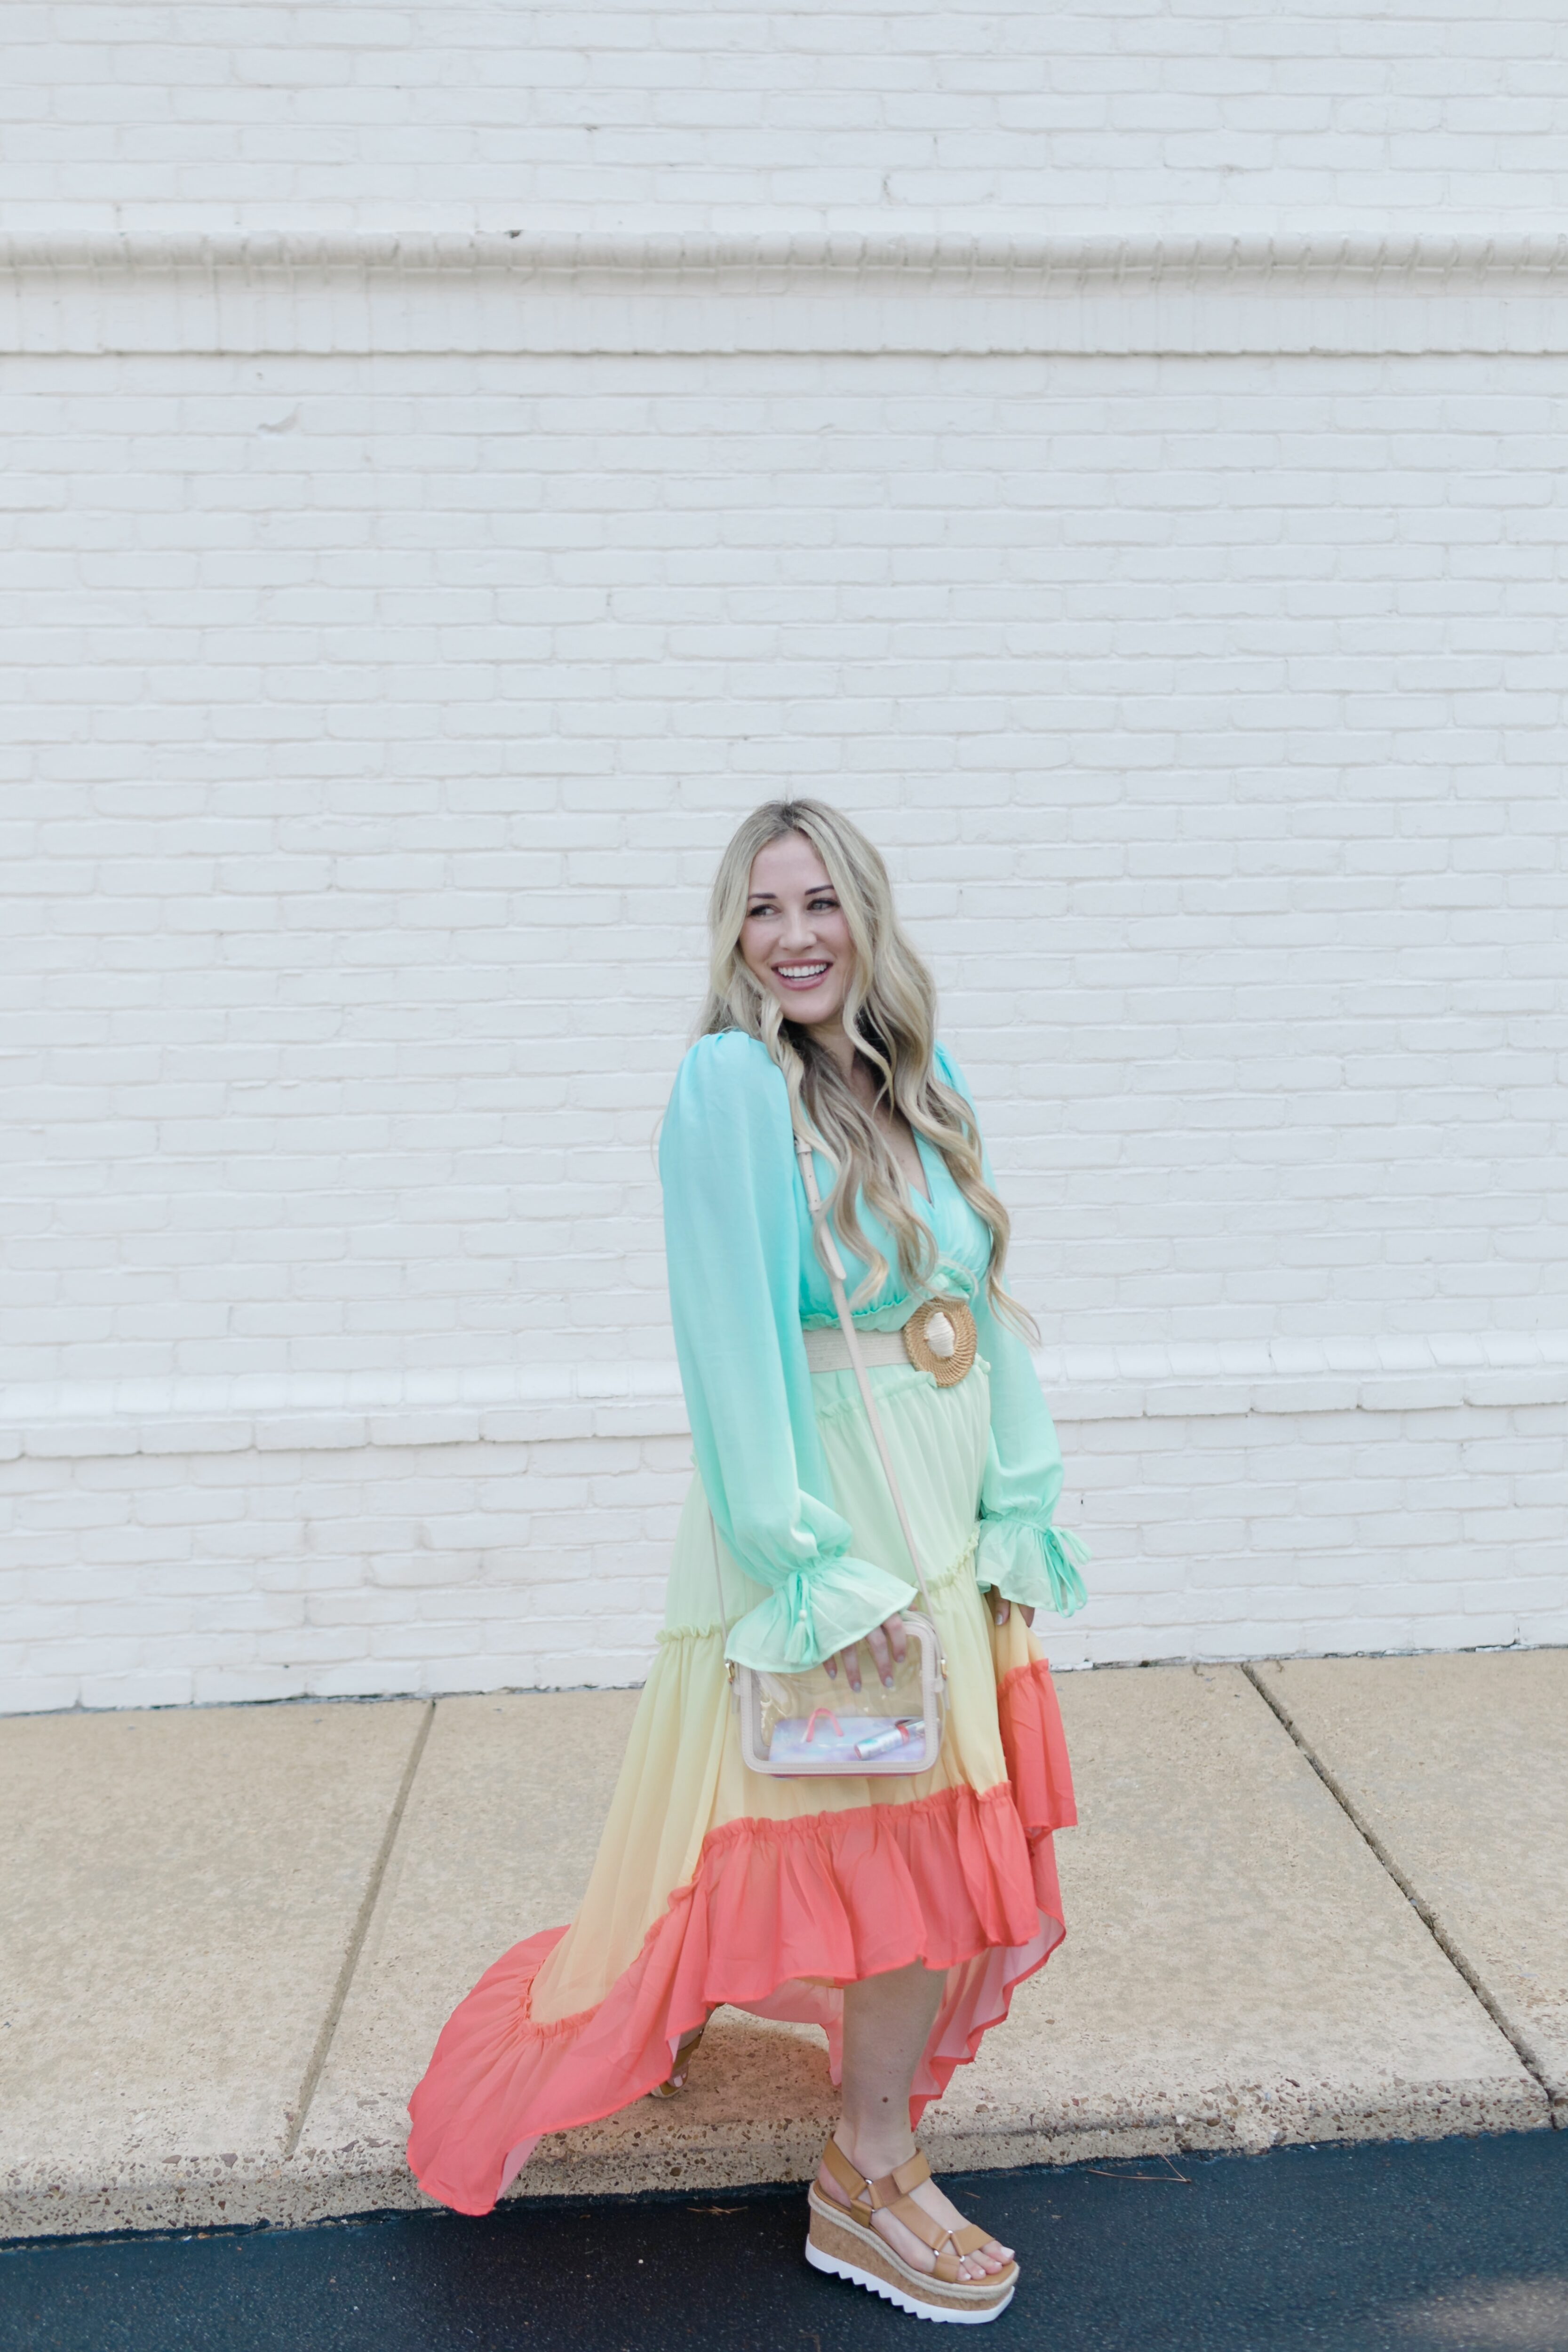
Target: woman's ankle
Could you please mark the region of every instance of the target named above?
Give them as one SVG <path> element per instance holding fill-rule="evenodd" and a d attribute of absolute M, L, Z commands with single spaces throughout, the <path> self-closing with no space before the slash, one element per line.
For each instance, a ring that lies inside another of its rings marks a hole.
<path fill-rule="evenodd" d="M 917 2150 L 911 2133 L 868 2132 L 858 2136 L 842 2121 L 832 2135 L 841 2151 L 868 2181 L 881 2179 L 910 2160 Z"/>

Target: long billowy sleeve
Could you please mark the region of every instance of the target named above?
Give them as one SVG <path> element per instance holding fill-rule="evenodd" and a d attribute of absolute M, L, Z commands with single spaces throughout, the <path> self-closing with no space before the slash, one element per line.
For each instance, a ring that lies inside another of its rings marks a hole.
<path fill-rule="evenodd" d="M 1079 1539 L 1053 1524 L 1065 1475 L 1058 1436 L 1026 1341 L 997 1317 L 983 1285 L 971 1303 L 976 1319 L 979 1352 L 990 1365 L 991 1427 L 981 1497 L 981 1520 L 976 1559 L 977 1583 L 1021 1604 L 1070 1613 L 1084 1604 L 1085 1592 L 1079 1564 L 1089 1556 Z M 968 1100 L 968 1087 L 950 1057 L 939 1048 L 939 1066 L 950 1084 Z M 988 1159 L 984 1162 L 985 1181 L 995 1189 Z"/>
<path fill-rule="evenodd" d="M 738 1565 L 769 1594 L 731 1628 L 727 1654 L 741 1664 L 778 1672 L 806 1668 L 861 1637 L 915 1598 L 904 1578 L 849 1553 L 850 1528 L 826 1498 L 831 1488 L 815 1418 L 800 1319 L 800 1228 L 795 1194 L 795 1165 L 785 1081 L 760 1042 L 732 1031 L 699 1040 L 679 1071 L 660 1140 L 668 1275 L 676 1342 L 698 1467 L 719 1532 Z"/>

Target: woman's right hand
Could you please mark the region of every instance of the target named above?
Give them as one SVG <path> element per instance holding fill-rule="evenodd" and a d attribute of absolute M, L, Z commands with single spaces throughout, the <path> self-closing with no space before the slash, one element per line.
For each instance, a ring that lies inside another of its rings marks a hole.
<path fill-rule="evenodd" d="M 891 1685 L 893 1664 L 903 1662 L 908 1651 L 908 1633 L 901 1616 L 895 1613 L 865 1637 L 880 1679 L 885 1686 Z M 825 1661 L 827 1676 L 836 1680 L 842 1663 L 850 1691 L 858 1695 L 863 1687 L 858 1644 L 849 1646 Z"/>

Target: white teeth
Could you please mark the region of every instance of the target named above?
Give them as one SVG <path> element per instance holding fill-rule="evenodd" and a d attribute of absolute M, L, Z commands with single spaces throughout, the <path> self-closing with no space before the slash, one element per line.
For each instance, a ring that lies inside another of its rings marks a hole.
<path fill-rule="evenodd" d="M 775 967 L 778 976 L 788 979 L 806 978 L 823 973 L 829 968 L 826 962 L 795 967 Z"/>

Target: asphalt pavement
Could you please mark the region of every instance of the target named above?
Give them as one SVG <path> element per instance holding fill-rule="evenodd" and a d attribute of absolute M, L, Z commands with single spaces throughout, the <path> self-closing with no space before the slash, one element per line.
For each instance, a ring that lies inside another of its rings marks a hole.
<path fill-rule="evenodd" d="M 17 2243 L 0 2249 L 0 2352 L 871 2352 L 909 2342 L 912 2320 L 803 2264 L 803 2194 L 771 2189 L 619 2200 L 517 2200 L 480 2221 L 421 2211 L 321 2226 Z M 1548 2130 L 1490 2137 L 1283 2148 L 1260 2157 L 1197 2157 L 947 2176 L 950 2190 L 1020 2250 L 1025 2280 L 989 2342 L 1062 2352 L 1568 2352 L 1568 2134 Z"/>

